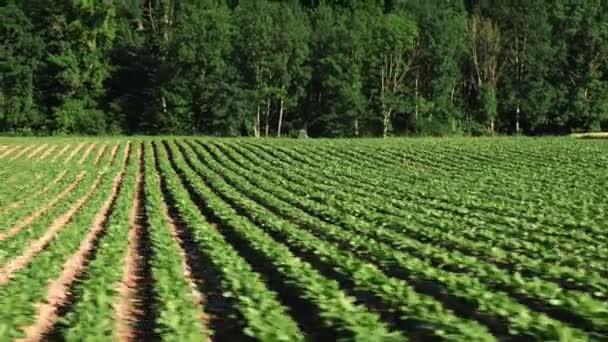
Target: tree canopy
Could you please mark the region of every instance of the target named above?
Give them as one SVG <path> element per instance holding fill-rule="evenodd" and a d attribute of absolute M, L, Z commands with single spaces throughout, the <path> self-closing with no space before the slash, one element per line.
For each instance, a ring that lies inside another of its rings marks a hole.
<path fill-rule="evenodd" d="M 400 0 L 274 0 L 98 0 L 0 0 L 0 132 L 7 134 L 77 134 L 140 133 L 203 134 L 229 136 L 292 136 L 304 129 L 312 136 L 379 136 L 413 134 L 551 134 L 608 129 L 608 5 L 603 1 L 512 1 L 444 0 L 438 1 Z"/>

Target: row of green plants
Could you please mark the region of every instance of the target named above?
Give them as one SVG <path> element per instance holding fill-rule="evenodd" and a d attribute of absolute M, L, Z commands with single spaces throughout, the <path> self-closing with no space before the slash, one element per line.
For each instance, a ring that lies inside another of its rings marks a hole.
<path fill-rule="evenodd" d="M 331 241 L 365 260 L 372 262 L 386 272 L 391 273 L 396 269 L 402 269 L 408 281 L 429 282 L 440 285 L 444 295 L 455 296 L 476 308 L 478 312 L 500 317 L 509 322 L 509 334 L 530 334 L 538 338 L 555 338 L 563 334 L 584 340 L 584 334 L 544 315 L 534 312 L 503 293 L 493 291 L 478 280 L 467 275 L 450 273 L 434 267 L 423 260 L 416 258 L 412 255 L 401 252 L 355 233 L 330 225 L 324 225 L 317 220 L 306 220 L 306 215 L 292 206 L 281 201 L 268 192 L 259 191 L 259 185 L 248 185 L 245 180 L 231 175 L 226 168 L 218 167 L 214 172 L 221 172 L 224 179 L 232 178 L 231 184 L 242 201 L 253 203 L 246 208 L 246 216 L 255 211 L 258 203 L 264 206 L 257 209 L 259 213 L 253 217 L 257 223 L 266 227 L 270 225 L 267 221 L 274 215 L 263 211 L 278 211 L 286 220 L 277 234 L 285 239 L 294 239 L 294 236 L 308 234 L 297 228 L 304 226 L 315 234 L 304 236 L 316 246 L 324 251 L 332 250 Z M 210 167 L 214 163 L 208 156 L 200 166 Z M 217 192 L 227 193 L 231 185 L 225 185 L 224 189 L 218 187 Z M 341 250 L 333 247 L 335 255 Z M 246 193 L 251 199 L 242 198 Z M 289 223 L 294 221 L 297 225 Z"/>
<path fill-rule="evenodd" d="M 212 188 L 232 205 L 237 208 L 253 222 L 290 247 L 303 253 L 313 262 L 326 265 L 334 272 L 353 283 L 352 287 L 347 287 L 351 291 L 371 294 L 380 305 L 388 306 L 394 310 L 399 324 L 414 324 L 424 333 L 430 336 L 452 338 L 463 340 L 492 340 L 491 336 L 485 328 L 473 322 L 458 317 L 448 310 L 442 307 L 441 303 L 427 296 L 417 293 L 415 289 L 404 282 L 388 276 L 375 266 L 360 259 L 348 251 L 342 250 L 337 246 L 313 235 L 281 217 L 285 211 L 293 208 L 282 208 L 280 216 L 256 202 L 265 200 L 257 197 L 253 201 L 242 194 L 244 188 L 235 188 L 224 182 L 218 174 L 206 168 L 208 160 L 205 160 L 205 165 L 196 161 L 197 156 L 190 150 L 190 160 Z M 271 201 L 272 195 L 265 193 L 266 201 Z M 222 175 L 229 171 L 222 168 Z"/>
<path fill-rule="evenodd" d="M 154 157 L 154 152 L 151 142 L 146 142 L 144 150 L 144 183 L 145 205 L 152 248 L 151 270 L 154 283 L 155 297 L 158 312 L 157 331 L 163 341 L 204 341 L 211 333 L 208 327 L 204 325 L 202 318 L 204 309 L 194 295 L 184 272 L 181 248 L 170 230 L 169 213 L 162 190 L 160 177 L 157 171 L 157 164 Z"/>
<path fill-rule="evenodd" d="M 466 190 L 466 196 L 443 198 L 433 198 L 453 205 L 459 203 L 465 204 L 469 209 L 477 209 L 483 212 L 492 209 L 484 199 L 490 196 L 509 205 L 502 209 L 502 213 L 527 223 L 540 221 L 544 224 L 558 225 L 562 226 L 566 224 L 573 225 L 594 234 L 598 232 L 591 227 L 586 226 L 580 217 L 573 217 L 580 204 L 575 198 L 587 198 L 591 194 L 587 191 L 571 193 L 572 184 L 582 177 L 597 178 L 597 172 L 593 173 L 594 167 L 588 168 L 568 169 L 564 171 L 554 163 L 544 166 L 539 166 L 536 161 L 543 159 L 538 155 L 533 159 L 526 156 L 523 150 L 518 156 L 502 159 L 505 153 L 494 151 L 494 158 L 480 156 L 478 149 L 471 145 L 460 148 L 450 147 L 447 151 L 444 145 L 423 148 L 378 150 L 350 148 L 341 152 L 337 158 L 346 162 L 354 160 L 358 164 L 361 160 L 368 161 L 377 166 L 381 159 L 386 159 L 384 166 L 396 171 L 403 168 L 397 163 L 405 157 L 418 159 L 417 154 L 425 154 L 433 160 L 423 160 L 421 164 L 425 166 L 434 163 L 441 167 L 451 166 L 447 173 L 438 172 L 434 168 L 429 177 L 429 173 L 417 174 L 415 178 L 421 182 L 432 182 L 439 186 L 449 186 L 457 190 L 457 186 L 470 181 L 471 172 L 478 177 L 475 187 Z M 530 205 L 541 205 L 547 203 L 539 210 L 548 211 L 557 206 L 558 210 L 553 210 L 542 218 L 530 214 Z M 563 195 L 569 200 L 548 202 L 544 193 L 549 190 L 554 196 Z M 423 199 L 429 198 L 430 193 L 422 192 Z M 365 167 L 360 172 L 369 173 L 370 169 Z M 542 183 L 542 191 L 530 191 L 538 188 Z M 336 153 L 330 150 L 322 155 L 327 159 L 327 153 Z M 402 177 L 402 173 L 395 173 L 394 177 Z M 411 175 L 407 174 L 406 179 L 412 179 Z M 581 149 L 577 154 L 585 153 Z M 450 184 L 444 181 L 451 180 Z"/>
<path fill-rule="evenodd" d="M 192 232 L 193 238 L 202 253 L 210 261 L 210 265 L 217 273 L 222 291 L 222 295 L 234 306 L 241 322 L 243 331 L 246 335 L 262 340 L 291 341 L 303 341 L 304 337 L 296 322 L 289 316 L 286 310 L 279 301 L 275 293 L 267 289 L 263 280 L 210 223 L 202 216 L 195 203 L 190 197 L 177 173 L 170 163 L 168 154 L 164 147 L 155 143 L 158 170 L 163 180 L 165 188 L 180 218 Z"/>
<path fill-rule="evenodd" d="M 116 337 L 116 325 L 115 306 L 119 299 L 118 292 L 119 284 L 123 276 L 125 258 L 129 245 L 128 233 L 131 228 L 129 218 L 136 189 L 136 173 L 139 167 L 139 162 L 138 158 L 141 148 L 139 144 L 133 142 L 128 145 L 127 158 L 116 158 L 120 162 L 113 165 L 120 168 L 121 178 L 117 196 L 111 206 L 111 211 L 104 224 L 103 234 L 100 238 L 97 251 L 86 267 L 85 275 L 76 287 L 77 298 L 62 322 L 61 332 L 66 341 L 96 340 L 101 341 Z M 104 193 L 106 197 L 111 193 L 108 189 Z M 123 160 L 127 164 L 123 167 Z"/>
<path fill-rule="evenodd" d="M 269 151 L 272 155 L 261 149 L 248 149 L 239 143 L 228 145 L 240 152 L 242 156 L 250 158 L 255 155 L 255 163 L 265 163 L 258 169 L 266 169 L 274 164 L 275 173 L 283 175 L 290 182 L 298 182 L 306 186 L 307 196 L 311 199 L 316 199 L 308 193 L 310 188 L 323 193 L 332 193 L 331 205 L 339 207 L 345 204 L 349 206 L 348 212 L 355 216 L 365 211 L 367 218 L 373 217 L 379 224 L 392 226 L 398 231 L 407 232 L 420 237 L 421 241 L 427 241 L 429 235 L 420 235 L 424 230 L 441 228 L 438 234 L 445 230 L 453 230 L 450 234 L 445 234 L 443 238 L 450 240 L 444 245 L 450 249 L 454 248 L 452 237 L 459 234 L 459 229 L 454 230 L 453 216 L 429 220 L 429 216 L 436 215 L 434 211 L 430 211 L 424 206 L 420 206 L 416 199 L 405 202 L 392 195 L 383 196 L 374 193 L 373 189 L 361 188 L 365 178 L 353 180 L 353 175 L 346 175 L 338 169 L 329 167 L 317 168 L 312 167 L 317 161 L 310 161 L 310 165 L 300 163 L 284 155 L 277 154 L 275 150 Z M 501 249 L 493 245 L 491 241 L 477 241 L 480 248 L 472 253 L 484 259 L 518 269 L 524 269 L 528 272 L 534 271 L 535 275 L 541 277 L 552 276 L 554 280 L 563 281 L 567 279 L 575 281 L 580 285 L 603 283 L 605 290 L 607 282 L 601 277 L 594 273 L 588 274 L 584 270 L 567 266 L 562 266 L 547 262 L 537 258 L 531 258 L 514 251 Z M 343 184 L 348 186 L 346 191 L 339 191 L 338 187 Z M 382 192 L 386 187 L 378 187 L 376 191 Z M 440 245 L 444 239 L 439 238 L 435 242 Z M 305 152 L 295 155 L 299 157 L 306 156 Z M 475 245 L 468 243 L 467 248 Z M 359 204 L 355 209 L 353 204 Z M 294 172 L 287 172 L 288 168 Z M 396 203 L 399 207 L 393 208 Z M 602 290 L 601 286 L 596 290 Z M 404 219 L 407 224 L 403 224 Z"/>
<path fill-rule="evenodd" d="M 51 204 L 47 209 L 36 217 L 33 221 L 22 228 L 15 234 L 0 241 L 0 264 L 4 264 L 11 258 L 19 255 L 28 245 L 28 241 L 34 240 L 40 237 L 54 220 L 60 215 L 65 212 L 91 189 L 97 181 L 100 176 L 98 169 L 91 165 L 79 170 L 69 170 L 65 176 L 50 191 L 43 195 L 46 200 L 29 199 L 24 205 L 14 210 L 9 210 L 0 215 L 1 219 L 6 224 L 3 228 L 5 234 L 11 227 L 25 217 L 36 212 L 40 209 Z M 59 171 L 51 163 L 51 174 L 53 175 Z M 71 182 L 76 182 L 76 186 L 70 190 L 69 187 Z M 59 198 L 57 196 L 60 192 L 65 192 L 65 197 Z M 107 159 L 100 161 L 107 162 Z"/>
<path fill-rule="evenodd" d="M 515 235 L 519 232 L 526 231 L 526 240 L 532 240 L 536 238 L 541 240 L 541 245 L 540 250 L 544 253 L 544 247 L 549 242 L 555 245 L 559 245 L 565 242 L 570 243 L 572 238 L 583 239 L 586 244 L 593 243 L 598 243 L 592 237 L 583 232 L 579 228 L 575 231 L 571 229 L 563 229 L 564 227 L 554 223 L 552 227 L 544 218 L 541 226 L 536 228 L 537 223 L 517 221 L 517 213 L 510 211 L 511 204 L 502 205 L 493 213 L 487 204 L 480 208 L 477 204 L 467 204 L 464 206 L 459 206 L 452 204 L 460 202 L 456 197 L 458 193 L 456 189 L 453 192 L 445 191 L 446 195 L 441 198 L 436 197 L 429 200 L 429 191 L 422 186 L 418 186 L 409 182 L 411 185 L 408 191 L 401 190 L 402 198 L 406 199 L 413 203 L 427 203 L 434 208 L 440 209 L 447 213 L 454 212 L 458 215 L 453 215 L 454 219 L 465 220 L 467 225 L 483 225 L 490 228 L 496 227 L 495 231 L 499 234 Z M 387 196 L 395 197 L 397 193 L 383 190 L 387 184 L 385 182 L 385 186 L 381 186 L 382 184 L 371 185 L 372 188 L 380 188 L 377 192 L 385 194 Z M 391 204 L 404 204 L 404 202 L 395 201 Z M 507 219 L 499 214 L 505 215 L 509 218 Z M 406 209 L 402 207 L 397 210 Z M 555 238 L 550 235 L 557 235 Z M 364 183 L 364 180 L 358 184 Z M 540 238 L 536 237 L 540 234 Z M 494 225 L 495 222 L 499 224 Z"/>
<path fill-rule="evenodd" d="M 592 267 L 596 270 L 603 270 L 603 262 L 593 260 L 596 256 L 594 251 L 586 252 L 577 244 L 570 248 L 578 251 L 564 256 L 559 249 L 551 249 L 543 244 L 533 244 L 516 235 L 517 239 L 509 238 L 496 239 L 496 235 L 504 235 L 515 230 L 504 226 L 494 228 L 492 233 L 487 231 L 492 228 L 491 223 L 478 221 L 473 225 L 466 215 L 455 215 L 440 209 L 439 204 L 431 202 L 431 207 L 421 205 L 423 194 L 417 188 L 422 187 L 422 191 L 430 192 L 426 183 L 419 184 L 411 180 L 387 181 L 383 178 L 391 177 L 392 173 L 378 171 L 379 175 L 366 174 L 348 171 L 352 165 L 345 162 L 332 166 L 330 162 L 322 165 L 320 160 L 308 157 L 310 152 L 299 150 L 295 152 L 290 149 L 271 148 L 270 146 L 261 146 L 265 149 L 256 149 L 255 153 L 261 155 L 267 151 L 267 160 L 277 163 L 284 159 L 286 168 L 290 166 L 304 176 L 309 177 L 322 172 L 310 186 L 315 187 L 321 184 L 336 181 L 331 184 L 350 184 L 349 193 L 354 193 L 359 196 L 349 196 L 343 200 L 349 203 L 358 199 L 363 205 L 382 211 L 375 214 L 379 223 L 393 222 L 398 229 L 411 229 L 412 224 L 440 228 L 440 232 L 450 233 L 447 238 L 458 237 L 462 235 L 476 243 L 483 244 L 486 251 L 496 249 L 525 254 L 528 258 L 544 260 L 551 263 L 583 268 Z M 446 197 L 450 197 L 458 191 L 444 191 L 440 189 L 432 192 L 446 193 Z M 455 223 L 478 228 L 473 230 L 463 230 Z M 572 245 L 572 240 L 562 240 L 560 247 Z M 408 227 L 402 224 L 404 218 L 408 219 Z M 377 198 L 378 201 L 368 202 L 367 198 Z M 368 168 L 375 167 L 370 161 Z M 410 197 L 411 191 L 417 195 Z M 558 227 L 552 231 L 561 231 Z M 373 205 L 378 202 L 382 205 Z"/>
<path fill-rule="evenodd" d="M 254 223 L 241 215 L 212 191 L 205 184 L 190 167 L 184 158 L 173 141 L 168 144 L 177 169 L 184 177 L 195 193 L 212 213 L 213 216 L 218 218 L 223 229 L 228 230 L 252 250 L 249 261 L 254 260 L 263 264 L 268 271 L 281 276 L 281 282 L 288 287 L 289 292 L 314 306 L 320 319 L 320 323 L 324 328 L 333 331 L 339 339 L 356 340 L 368 339 L 373 340 L 392 340 L 397 341 L 405 339 L 396 332 L 390 332 L 377 315 L 370 312 L 363 306 L 355 303 L 355 298 L 349 296 L 342 292 L 336 282 L 327 279 L 311 265 L 292 254 L 288 248 L 272 239 L 272 237 L 256 227 Z M 299 310 L 296 306 L 291 310 Z"/>
<path fill-rule="evenodd" d="M 348 213 L 366 209 L 358 206 L 342 206 L 339 211 L 336 206 L 310 200 L 311 197 L 323 198 L 322 193 L 314 193 L 310 191 L 309 183 L 300 184 L 288 178 L 276 177 L 281 172 L 268 165 L 258 165 L 248 162 L 243 158 L 228 150 L 219 151 L 213 145 L 205 144 L 204 147 L 209 150 L 215 159 L 223 164 L 216 167 L 226 174 L 226 169 L 241 173 L 253 186 L 273 194 L 294 207 L 298 208 L 298 212 L 291 216 L 293 220 L 315 227 L 319 227 L 328 230 L 332 228 L 329 223 L 343 227 L 358 235 L 366 235 L 373 239 L 369 244 L 380 245 L 407 253 L 410 258 L 423 258 L 432 262 L 433 266 L 474 277 L 483 283 L 519 295 L 526 297 L 530 300 L 544 301 L 547 306 L 559 307 L 567 311 L 589 320 L 597 331 L 606 323 L 606 314 L 602 312 L 603 302 L 594 300 L 590 295 L 576 291 L 565 291 L 556 284 L 531 277 L 524 277 L 517 272 L 512 274 L 482 260 L 418 241 L 407 236 L 373 223 L 352 217 Z M 208 155 L 204 160 L 206 165 L 212 166 Z M 255 174 L 246 171 L 253 169 L 264 170 Z M 333 193 L 339 191 L 339 187 L 335 187 Z M 260 198 L 268 198 L 267 193 Z M 290 169 L 284 169 L 289 174 Z"/>
<path fill-rule="evenodd" d="M 480 160 L 478 150 L 473 144 L 456 150 L 452 147 L 446 151 L 446 146 L 436 144 L 409 148 L 397 145 L 393 148 L 372 148 L 368 147 L 330 148 L 322 146 L 317 149 L 304 149 L 306 153 L 315 155 L 322 160 L 336 160 L 342 163 L 346 163 L 359 173 L 374 176 L 374 171 L 380 166 L 393 172 L 388 179 L 380 179 L 386 184 L 392 181 L 393 187 L 389 188 L 396 190 L 402 195 L 400 184 L 410 184 L 414 181 L 427 185 L 430 183 L 438 187 L 449 187 L 457 191 L 463 182 L 469 184 L 471 173 L 477 176 L 476 186 L 466 188 L 466 196 L 457 197 L 458 191 L 436 194 L 431 200 L 441 200 L 452 205 L 459 203 L 465 204 L 469 208 L 476 208 L 483 211 L 490 209 L 486 198 L 490 196 L 509 205 L 502 208 L 504 213 L 518 219 L 526 218 L 528 222 L 540 219 L 529 214 L 530 205 L 537 205 L 548 200 L 542 194 L 529 190 L 536 188 L 541 179 L 545 192 L 550 187 L 552 193 L 557 194 L 570 189 L 569 178 L 564 180 L 565 175 L 556 176 L 553 171 L 560 168 L 553 167 L 549 176 L 546 168 L 531 174 L 538 166 L 531 167 L 531 171 L 523 171 L 519 164 L 509 165 L 508 160 L 500 160 L 503 153 L 495 153 L 494 162 L 498 159 L 501 165 L 507 164 L 501 171 L 489 166 L 489 156 Z M 587 192 L 568 195 L 569 200 L 551 204 L 557 205 L 564 204 L 570 210 L 562 210 L 541 219 L 543 223 L 563 223 L 565 217 L 560 217 L 560 212 L 572 213 L 577 211 L 571 205 L 572 196 L 590 196 Z M 410 168 L 407 173 L 403 173 L 403 158 L 416 161 L 416 165 L 424 168 L 435 165 L 432 169 L 419 172 Z M 425 199 L 432 195 L 428 190 L 410 194 Z M 467 160 L 466 155 L 475 153 L 475 159 Z M 292 152 L 302 152 L 302 148 L 294 147 Z M 582 176 L 581 171 L 585 168 L 579 168 L 576 176 Z M 572 177 L 573 172 L 569 170 L 568 177 Z M 440 196 L 455 195 L 448 198 Z M 526 158 L 524 162 L 528 163 L 530 159 Z M 517 159 L 522 159 L 523 153 Z"/>
<path fill-rule="evenodd" d="M 98 166 L 92 163 L 102 145 L 99 141 L 81 166 L 77 165 L 88 143 L 72 159 L 65 176 L 43 194 L 37 193 L 65 168 L 64 160 L 72 148 L 54 162 L 16 160 L 1 168 L 9 173 L 24 171 L 12 181 L 23 185 L 10 190 L 8 203 L 32 195 L 23 205 L 0 213 L 7 228 L 57 197 L 80 173 L 84 175 L 76 187 L 20 231 L 0 241 L 0 265 L 4 267 L 41 237 L 54 220 L 84 197 L 84 203 L 48 243 L 4 284 L 0 284 L 0 342 L 22 337 L 24 328 L 34 323 L 38 303 L 44 303 L 50 281 L 57 279 L 91 228 L 103 202 L 114 198 L 96 244 L 74 284 L 68 284 L 71 299 L 48 336 L 72 341 L 117 338 L 116 306 L 129 243 L 130 217 L 139 187 L 151 249 L 148 259 L 152 280 L 153 335 L 165 341 L 200 340 L 225 337 L 227 323 L 236 335 L 261 340 L 292 341 L 327 338 L 336 340 L 397 341 L 428 339 L 491 341 L 505 339 L 584 341 L 606 338 L 608 281 L 604 278 L 608 253 L 601 223 L 604 206 L 593 189 L 578 191 L 579 177 L 586 177 L 588 185 L 600 186 L 608 181 L 600 173 L 604 147 L 550 140 L 543 144 L 482 142 L 478 148 L 465 140 L 454 140 L 454 146 L 430 140 L 417 143 L 393 141 L 348 145 L 338 141 L 302 142 L 157 138 L 121 144 L 116 157 L 111 158 L 112 143 L 108 145 Z M 187 245 L 205 258 L 209 274 L 188 274 L 183 265 L 191 258 Z M 207 278 L 212 276 L 224 301 L 221 308 L 205 299 Z M 175 235 L 175 226 L 191 235 L 193 241 L 182 241 Z M 569 155 L 565 170 L 559 170 L 559 149 Z M 112 193 L 115 177 L 121 178 L 115 199 Z M 193 286 L 199 286 L 204 299 L 196 298 Z"/>
<path fill-rule="evenodd" d="M 77 250 L 82 240 L 87 233 L 100 207 L 112 186 L 113 171 L 118 171 L 114 169 L 102 174 L 99 183 L 91 194 L 66 224 L 59 230 L 54 238 L 22 269 L 17 271 L 7 283 L 0 285 L 0 304 L 2 308 L 0 312 L 0 341 L 10 341 L 16 338 L 23 337 L 23 328 L 34 323 L 37 303 L 43 303 L 48 294 L 48 283 L 59 276 L 64 269 L 66 260 Z M 49 216 L 50 220 L 29 228 L 42 232 L 57 216 Z M 64 210 L 56 214 L 60 215 L 72 205 L 67 203 L 60 207 Z M 88 315 L 95 316 L 98 311 L 92 310 Z M 83 187 L 81 197 L 87 190 Z"/>

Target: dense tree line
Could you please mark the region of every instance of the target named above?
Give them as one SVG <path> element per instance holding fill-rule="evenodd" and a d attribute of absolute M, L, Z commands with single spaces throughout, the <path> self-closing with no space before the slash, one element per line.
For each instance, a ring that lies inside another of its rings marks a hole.
<path fill-rule="evenodd" d="M 279 136 L 305 131 L 314 136 L 376 136 L 396 134 L 537 134 L 608 129 L 608 6 L 604 0 L 573 1 L 395 0 L 302 0 L 298 1 L 234 0 L 0 0 L 0 131 L 21 134 L 49 134 L 156 133 Z"/>

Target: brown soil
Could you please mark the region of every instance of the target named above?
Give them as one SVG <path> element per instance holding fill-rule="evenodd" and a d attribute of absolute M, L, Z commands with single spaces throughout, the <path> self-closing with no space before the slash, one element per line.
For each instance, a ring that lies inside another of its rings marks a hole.
<path fill-rule="evenodd" d="M 135 194 L 132 201 L 131 211 L 129 217 L 130 230 L 128 235 L 129 247 L 124 262 L 123 276 L 121 282 L 117 284 L 118 300 L 114 308 L 115 319 L 116 323 L 116 335 L 118 340 L 132 340 L 135 335 L 133 324 L 133 316 L 137 315 L 135 308 L 136 305 L 135 300 L 138 268 L 140 268 L 141 258 L 138 253 L 140 243 L 139 238 L 143 228 L 138 215 L 142 204 L 140 196 L 142 184 L 141 163 L 136 170 Z M 140 164 L 141 147 L 139 147 L 136 154 L 138 162 Z"/>
<path fill-rule="evenodd" d="M 76 179 L 63 190 L 55 197 L 52 200 L 20 220 L 16 223 L 4 233 L 0 233 L 0 241 L 4 240 L 18 233 L 22 229 L 28 225 L 32 222 L 38 217 L 47 211 L 59 201 L 70 193 L 78 184 L 85 174 L 85 171 L 81 171 L 76 177 Z"/>
<path fill-rule="evenodd" d="M 98 151 L 96 156 L 94 160 L 94 164 L 96 165 L 100 162 L 99 161 L 101 158 L 107 147 L 107 144 L 103 144 Z"/>
<path fill-rule="evenodd" d="M 28 151 L 29 151 L 36 145 L 29 145 L 19 151 L 18 153 L 11 158 L 11 160 L 15 160 L 22 156 L 24 154 Z"/>
<path fill-rule="evenodd" d="M 44 149 L 49 145 L 47 144 L 42 144 L 42 145 L 35 149 L 35 150 L 28 154 L 26 158 L 29 160 L 30 159 Z"/>
<path fill-rule="evenodd" d="M 23 198 L 0 209 L 0 213 L 2 213 L 8 210 L 13 209 L 19 207 L 24 203 L 30 199 L 38 196 L 45 193 L 46 192 L 51 188 L 51 185 L 53 185 L 57 183 L 64 177 L 68 170 L 64 170 L 59 173 L 57 177 L 51 181 L 51 182 L 40 191 L 34 194 L 32 194 Z M 0 238 L 1 241 L 2 239 L 3 238 Z M 1 233 L 0 236 L 1 237 Z"/>
<path fill-rule="evenodd" d="M 90 153 L 91 153 L 95 146 L 95 144 L 90 144 L 85 151 L 81 158 L 78 162 L 79 165 L 83 164 L 86 159 Z"/>
<path fill-rule="evenodd" d="M 55 154 L 51 160 L 51 162 L 55 161 L 56 160 L 66 152 L 66 151 L 73 145 L 69 144 L 65 146 L 56 154 Z"/>
<path fill-rule="evenodd" d="M 109 162 L 111 165 L 114 161 L 119 147 L 119 144 L 117 144 L 113 146 L 110 156 Z"/>
<path fill-rule="evenodd" d="M 31 259 L 41 251 L 53 239 L 56 234 L 65 224 L 69 222 L 72 217 L 85 203 L 93 194 L 101 180 L 103 173 L 100 173 L 95 180 L 85 195 L 80 198 L 64 213 L 55 219 L 43 235 L 37 240 L 31 243 L 23 253 L 9 262 L 4 268 L 0 269 L 0 285 L 4 285 L 14 274 L 16 272 L 28 264 Z"/>
<path fill-rule="evenodd" d="M 85 143 L 79 143 L 76 148 L 72 151 L 64 161 L 64 163 L 68 163 L 85 145 Z"/>
<path fill-rule="evenodd" d="M 57 149 L 58 146 L 54 145 L 55 146 L 52 146 L 48 149 L 38 157 L 38 160 L 42 160 L 49 156 L 53 151 Z"/>
<path fill-rule="evenodd" d="M 95 240 L 103 230 L 107 218 L 112 204 L 117 195 L 118 189 L 125 171 L 125 163 L 123 162 L 121 169 L 115 176 L 113 180 L 112 190 L 95 217 L 91 229 L 81 243 L 78 249 L 66 262 L 63 267 L 63 271 L 59 277 L 49 282 L 47 292 L 47 297 L 45 301 L 41 302 L 36 305 L 36 317 L 34 323 L 24 329 L 25 337 L 19 341 L 42 341 L 46 333 L 50 331 L 57 317 L 57 311 L 65 302 L 69 295 L 68 289 L 82 271 L 87 260 L 93 248 Z"/>
<path fill-rule="evenodd" d="M 13 146 L 4 151 L 2 155 L 0 155 L 0 158 L 4 158 L 4 157 L 8 156 L 18 148 L 18 146 Z"/>

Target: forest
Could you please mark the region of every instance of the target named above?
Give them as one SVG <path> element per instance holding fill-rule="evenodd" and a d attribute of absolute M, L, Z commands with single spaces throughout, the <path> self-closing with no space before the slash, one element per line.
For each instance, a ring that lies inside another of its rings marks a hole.
<path fill-rule="evenodd" d="M 599 0 L 574 1 L 558 0 L 432 0 L 287 0 L 0 0 L 0 132 L 5 135 L 192 134 L 227 136 L 289 136 L 336 137 L 426 135 L 562 134 L 608 129 L 608 2 Z"/>

